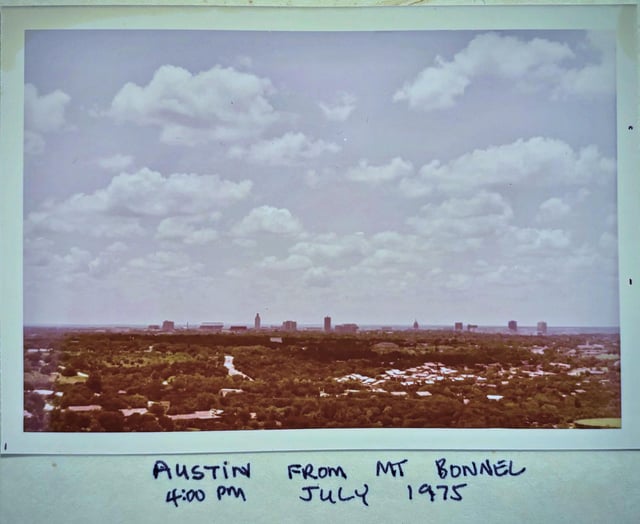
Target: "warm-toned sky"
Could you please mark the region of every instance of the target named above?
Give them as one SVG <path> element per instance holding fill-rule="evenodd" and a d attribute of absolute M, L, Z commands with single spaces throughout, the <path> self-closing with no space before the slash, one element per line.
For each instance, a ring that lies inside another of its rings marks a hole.
<path fill-rule="evenodd" d="M 259 311 L 266 326 L 290 319 L 319 325 L 328 313 L 336 323 L 385 324 L 450 324 L 456 321 L 502 326 L 511 318 L 524 325 L 545 319 L 550 325 L 618 325 L 616 208 L 615 51 L 613 34 L 578 31 L 305 33 L 185 31 L 31 31 L 25 37 L 25 323 L 139 323 L 220 321 L 251 324 Z"/>

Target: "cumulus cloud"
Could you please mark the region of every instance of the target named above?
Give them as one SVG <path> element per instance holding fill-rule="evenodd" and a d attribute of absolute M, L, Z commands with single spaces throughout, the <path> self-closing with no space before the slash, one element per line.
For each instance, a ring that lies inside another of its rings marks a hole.
<path fill-rule="evenodd" d="M 617 253 L 618 245 L 617 236 L 609 232 L 605 232 L 601 234 L 598 243 L 599 247 L 605 251 L 611 253 Z"/>
<path fill-rule="evenodd" d="M 306 235 L 304 241 L 299 241 L 289 248 L 287 254 L 280 256 L 269 256 L 262 259 L 254 268 L 262 275 L 267 274 L 273 276 L 280 272 L 295 272 L 295 282 L 318 289 L 334 287 L 335 292 L 360 295 L 375 282 L 376 293 L 381 293 L 383 288 L 396 294 L 408 284 L 416 280 L 416 263 L 421 267 L 429 263 L 425 255 L 425 242 L 416 235 L 387 231 L 367 235 L 363 232 L 346 234 L 328 233 Z M 232 271 L 233 275 L 238 276 L 242 274 L 247 277 L 242 271 Z"/>
<path fill-rule="evenodd" d="M 54 243 L 51 239 L 40 236 L 24 237 L 23 247 L 24 261 L 25 265 L 40 266 L 45 266 L 51 261 L 51 253 Z"/>
<path fill-rule="evenodd" d="M 89 251 L 80 247 L 73 246 L 61 253 L 53 253 L 54 245 L 49 245 L 45 253 L 40 252 L 42 245 L 41 238 L 33 242 L 25 241 L 25 273 L 27 277 L 24 283 L 36 281 L 50 283 L 55 281 L 65 284 L 74 283 L 77 279 L 90 273 L 93 256 Z"/>
<path fill-rule="evenodd" d="M 101 278 L 118 271 L 122 267 L 124 255 L 127 252 L 129 248 L 126 244 L 120 241 L 116 241 L 109 245 L 108 247 L 89 262 L 88 267 L 89 273 L 92 277 Z"/>
<path fill-rule="evenodd" d="M 213 228 L 207 226 L 214 222 L 220 217 L 220 213 L 215 213 L 208 215 L 178 216 L 169 217 L 162 220 L 157 226 L 156 237 L 159 240 L 184 242 L 186 244 L 205 244 L 216 240 L 219 236 L 218 232 Z"/>
<path fill-rule="evenodd" d="M 360 160 L 357 166 L 349 168 L 346 173 L 347 178 L 354 181 L 372 184 L 376 184 L 393 181 L 399 178 L 407 177 L 413 173 L 413 166 L 411 162 L 406 161 L 399 157 L 394 157 L 389 163 L 380 165 L 369 165 L 366 159 Z"/>
<path fill-rule="evenodd" d="M 477 77 L 492 77 L 512 82 L 524 90 L 548 88 L 553 98 L 569 95 L 591 96 L 612 91 L 612 84 L 615 80 L 612 67 L 614 63 L 608 50 L 611 46 L 610 39 L 591 37 L 592 46 L 601 48 L 608 47 L 601 54 L 600 61 L 575 68 L 568 66 L 577 56 L 568 45 L 540 38 L 528 40 L 496 33 L 486 33 L 476 37 L 450 60 L 437 56 L 434 65 L 423 70 L 412 80 L 405 83 L 392 97 L 395 102 L 406 101 L 410 108 L 425 111 L 451 108 Z"/>
<path fill-rule="evenodd" d="M 57 90 L 45 95 L 40 95 L 37 88 L 33 84 L 27 83 L 24 88 L 24 102 L 25 106 L 24 119 L 25 134 L 24 139 L 24 149 L 27 154 L 41 154 L 45 148 L 45 134 L 61 130 L 66 124 L 65 110 L 72 98 L 61 90 Z"/>
<path fill-rule="evenodd" d="M 194 74 L 183 68 L 164 64 L 157 70 L 149 83 L 144 87 L 129 82 L 115 95 L 108 113 L 116 120 L 146 126 L 158 126 L 161 131 L 160 138 L 163 143 L 193 146 L 214 141 L 231 141 L 259 135 L 280 117 L 268 99 L 275 91 L 270 81 L 252 74 L 218 66 L 211 69 Z"/>
<path fill-rule="evenodd" d="M 31 155 L 38 155 L 42 154 L 45 150 L 46 144 L 44 137 L 40 134 L 36 132 L 30 131 L 25 129 L 24 134 L 24 153 Z"/>
<path fill-rule="evenodd" d="M 337 153 L 341 147 L 334 143 L 309 139 L 305 134 L 289 132 L 280 137 L 260 141 L 248 147 L 233 146 L 228 153 L 231 158 L 243 158 L 254 164 L 260 165 L 283 166 L 297 165 L 307 160 L 315 159 L 326 153 Z"/>
<path fill-rule="evenodd" d="M 279 259 L 274 256 L 267 257 L 258 263 L 258 267 L 262 269 L 289 271 L 304 269 L 309 268 L 312 264 L 311 260 L 308 257 L 300 255 L 293 254 L 284 259 Z"/>
<path fill-rule="evenodd" d="M 160 273 L 163 277 L 174 278 L 190 278 L 199 273 L 204 269 L 204 264 L 192 261 L 189 255 L 183 252 L 167 251 L 157 251 L 141 257 L 137 257 L 130 260 L 126 266 L 127 271 L 146 274 L 151 273 Z"/>
<path fill-rule="evenodd" d="M 65 124 L 65 110 L 71 99 L 64 91 L 57 90 L 45 95 L 38 95 L 38 89 L 32 84 L 26 84 L 24 88 L 25 118 L 25 128 L 35 132 L 44 133 L 52 132 L 62 129 Z"/>
<path fill-rule="evenodd" d="M 271 233 L 283 235 L 293 235 L 303 232 L 303 227 L 299 220 L 293 216 L 289 210 L 285 208 L 277 208 L 265 205 L 254 209 L 231 229 L 232 234 L 240 236 L 248 236 L 255 233 Z"/>
<path fill-rule="evenodd" d="M 234 182 L 222 179 L 218 175 L 173 174 L 166 176 L 144 167 L 134 174 L 123 173 L 112 178 L 108 186 L 89 194 L 77 193 L 60 202 L 49 200 L 28 215 L 26 225 L 28 229 L 86 233 L 94 236 L 117 237 L 140 235 L 145 232 L 140 219 L 146 217 L 165 217 L 177 215 L 190 215 L 215 212 L 217 208 L 243 199 L 251 192 L 252 183 L 248 181 Z"/>
<path fill-rule="evenodd" d="M 145 235 L 145 231 L 138 217 L 124 216 L 113 216 L 100 213 L 77 206 L 73 200 L 69 199 L 58 204 L 50 201 L 42 205 L 40 209 L 29 214 L 25 223 L 25 235 L 36 235 L 42 233 L 81 233 L 96 237 L 111 238 L 121 238 Z"/>
<path fill-rule="evenodd" d="M 416 259 L 414 253 L 407 251 L 402 251 L 395 249 L 383 248 L 375 249 L 375 250 L 362 261 L 362 265 L 366 267 L 383 268 L 394 268 L 401 264 L 408 264 L 415 265 Z"/>
<path fill-rule="evenodd" d="M 311 261 L 313 265 L 307 271 L 307 276 L 325 283 L 349 275 L 354 278 L 380 277 L 392 274 L 404 274 L 408 268 L 415 269 L 416 264 L 425 264 L 427 243 L 417 235 L 387 231 L 367 235 L 361 232 L 340 235 L 335 233 L 316 234 L 291 246 L 289 250 L 292 256 L 300 256 Z"/>
<path fill-rule="evenodd" d="M 540 204 L 536 219 L 537 222 L 553 222 L 563 218 L 569 214 L 571 210 L 570 206 L 561 199 L 556 197 L 553 197 L 546 200 Z"/>
<path fill-rule="evenodd" d="M 469 198 L 451 198 L 439 204 L 427 204 L 421 208 L 419 215 L 407 219 L 407 224 L 411 226 L 420 234 L 434 240 L 448 242 L 459 242 L 467 241 L 471 238 L 489 238 L 498 234 L 505 229 L 514 215 L 510 204 L 499 194 L 490 192 L 483 191 Z"/>
<path fill-rule="evenodd" d="M 357 255 L 362 256 L 369 251 L 370 247 L 369 242 L 363 233 L 357 233 L 346 235 L 338 235 L 334 233 L 326 233 L 317 235 L 308 240 L 298 242 L 290 248 L 290 253 L 301 255 L 315 259 L 338 259 Z"/>
<path fill-rule="evenodd" d="M 129 155 L 116 154 L 111 156 L 99 158 L 97 161 L 98 166 L 108 171 L 119 172 L 126 169 L 132 165 L 133 161 L 133 157 Z"/>
<path fill-rule="evenodd" d="M 335 275 L 326 268 L 324 267 L 309 267 L 304 273 L 302 278 L 308 286 L 316 288 L 328 288 L 334 281 Z"/>
<path fill-rule="evenodd" d="M 523 254 L 530 253 L 543 254 L 551 252 L 555 252 L 569 247 L 571 243 L 571 236 L 569 232 L 561 229 L 552 229 L 522 228 L 512 227 L 504 239 L 508 243 L 515 253 Z"/>
<path fill-rule="evenodd" d="M 408 197 L 418 197 L 437 189 L 447 192 L 459 192 L 472 191 L 483 187 L 514 184 L 526 182 L 541 186 L 552 184 L 557 185 L 579 185 L 594 182 L 611 182 L 616 170 L 615 161 L 601 154 L 596 146 L 592 145 L 576 150 L 561 140 L 542 137 L 534 137 L 527 140 L 520 139 L 513 143 L 474 150 L 444 164 L 437 159 L 422 167 L 416 176 L 403 178 L 400 184 L 401 191 Z"/>
<path fill-rule="evenodd" d="M 326 119 L 331 121 L 342 122 L 347 120 L 355 108 L 357 100 L 355 96 L 349 93 L 341 93 L 338 100 L 334 103 L 317 103 Z"/>
<path fill-rule="evenodd" d="M 579 96 L 590 98 L 606 94 L 615 93 L 616 84 L 615 57 L 615 51 L 616 47 L 614 33 L 603 31 L 599 32 L 593 31 L 588 33 L 588 41 L 591 47 L 599 55 L 599 61 L 576 68 L 570 68 L 564 71 L 553 91 L 553 97 L 557 99 L 564 99 L 571 96 Z"/>

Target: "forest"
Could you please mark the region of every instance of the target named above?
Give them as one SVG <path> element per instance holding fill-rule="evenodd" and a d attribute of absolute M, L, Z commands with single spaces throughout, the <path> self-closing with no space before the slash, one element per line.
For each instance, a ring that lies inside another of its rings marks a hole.
<path fill-rule="evenodd" d="M 580 419 L 620 418 L 620 335 L 520 335 L 426 330 L 345 334 L 300 331 L 291 333 L 249 332 L 243 334 L 186 332 L 154 333 L 143 331 L 120 332 L 26 328 L 24 340 L 24 431 L 79 432 L 108 432 L 339 428 L 574 428 Z"/>

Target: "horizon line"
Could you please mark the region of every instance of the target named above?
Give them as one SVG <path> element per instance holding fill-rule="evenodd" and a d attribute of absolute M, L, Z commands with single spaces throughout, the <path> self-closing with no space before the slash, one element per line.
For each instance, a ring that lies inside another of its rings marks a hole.
<path fill-rule="evenodd" d="M 39 322 L 23 323 L 23 328 L 30 327 L 146 327 L 160 325 L 165 321 L 174 322 L 176 327 L 199 326 L 205 324 L 212 324 L 226 326 L 245 326 L 253 329 L 253 322 L 248 323 L 228 321 L 202 321 L 178 323 L 167 319 L 161 322 L 127 323 L 122 322 L 102 323 L 75 323 L 65 322 L 61 323 Z M 595 328 L 620 329 L 620 325 L 604 324 L 552 324 L 546 321 L 538 322 L 546 322 L 547 328 Z M 364 327 L 378 326 L 383 327 L 407 327 L 413 330 L 413 322 L 405 323 L 374 323 L 340 322 L 331 326 L 353 324 Z M 463 327 L 472 326 L 480 328 L 502 328 L 509 329 L 508 323 L 468 323 L 462 322 Z M 449 323 L 419 324 L 418 329 L 431 328 L 454 327 L 459 321 Z M 323 323 L 294 321 L 298 326 L 319 327 L 324 327 Z M 537 328 L 537 323 L 518 323 L 516 328 Z M 280 327 L 283 321 L 279 324 L 263 323 L 261 328 Z"/>

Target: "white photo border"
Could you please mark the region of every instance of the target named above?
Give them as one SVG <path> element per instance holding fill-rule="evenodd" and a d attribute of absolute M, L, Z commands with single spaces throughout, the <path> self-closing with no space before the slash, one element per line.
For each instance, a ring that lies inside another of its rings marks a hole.
<path fill-rule="evenodd" d="M 539 6 L 339 8 L 151 7 L 62 7 L 4 8 L 2 12 L 2 90 L 0 132 L 0 157 L 2 161 L 0 200 L 0 282 L 1 454 L 138 454 L 285 451 L 296 450 L 479 450 L 640 449 L 640 381 L 635 377 L 640 370 L 640 356 L 633 346 L 640 340 L 640 294 L 640 247 L 637 242 L 640 219 L 640 181 L 637 175 L 638 158 L 636 5 L 610 6 Z M 149 29 L 325 31 L 472 29 L 607 29 L 617 31 L 617 104 L 619 277 L 622 387 L 622 428 L 609 430 L 517 429 L 329 429 L 97 434 L 24 432 L 23 427 L 22 216 L 22 180 L 24 62 L 24 33 L 31 29 Z"/>

